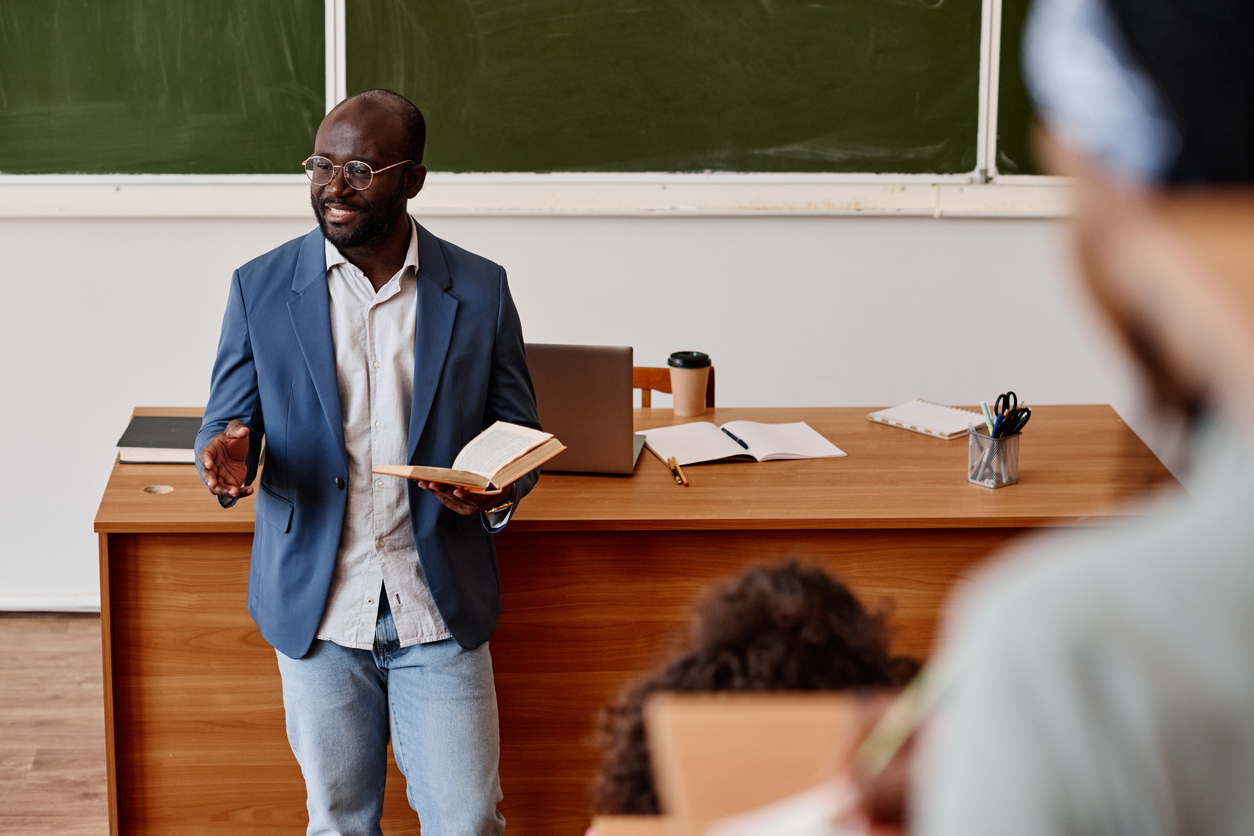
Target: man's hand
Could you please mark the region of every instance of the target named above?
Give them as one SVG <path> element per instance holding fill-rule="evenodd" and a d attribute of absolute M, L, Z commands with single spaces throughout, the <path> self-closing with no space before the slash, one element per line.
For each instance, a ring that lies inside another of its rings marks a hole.
<path fill-rule="evenodd" d="M 901 836 L 909 832 L 910 818 L 911 778 L 916 754 L 917 730 L 914 730 L 885 766 L 877 773 L 872 775 L 864 774 L 856 761 L 848 766 L 841 779 L 848 786 L 852 787 L 856 801 L 852 814 L 846 817 L 846 823 L 851 827 L 870 836 Z M 858 701 L 865 737 L 893 705 L 898 695 L 894 693 L 884 692 L 861 696 Z"/>
<path fill-rule="evenodd" d="M 202 480 L 214 495 L 235 498 L 250 496 L 255 488 L 243 485 L 247 472 L 247 459 L 250 443 L 248 427 L 238 420 L 232 420 L 224 431 L 209 441 L 201 453 Z"/>
<path fill-rule="evenodd" d="M 504 493 L 487 495 L 473 493 L 458 487 L 442 483 L 421 480 L 417 480 L 419 487 L 435 495 L 443 505 L 461 515 L 470 515 L 480 513 L 497 506 L 508 500 L 508 496 Z M 513 487 L 508 495 L 512 496 Z"/>

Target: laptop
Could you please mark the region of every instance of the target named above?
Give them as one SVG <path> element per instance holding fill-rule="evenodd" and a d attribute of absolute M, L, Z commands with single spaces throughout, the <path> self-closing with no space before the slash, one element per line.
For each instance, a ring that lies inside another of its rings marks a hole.
<path fill-rule="evenodd" d="M 568 448 L 544 465 L 544 471 L 617 474 L 632 474 L 644 442 L 644 436 L 633 434 L 633 349 L 629 346 L 606 346 L 527 343 L 525 348 L 529 372 L 535 389 L 540 422 L 545 432 L 553 433 Z"/>

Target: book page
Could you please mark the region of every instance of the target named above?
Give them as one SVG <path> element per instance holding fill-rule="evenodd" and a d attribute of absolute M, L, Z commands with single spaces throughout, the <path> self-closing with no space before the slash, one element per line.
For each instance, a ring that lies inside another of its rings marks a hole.
<path fill-rule="evenodd" d="M 693 422 L 684 424 L 645 430 L 646 444 L 652 452 L 664 461 L 672 455 L 683 465 L 748 455 L 746 451 L 738 445 L 711 422 Z"/>
<path fill-rule="evenodd" d="M 498 488 L 504 488 L 527 473 L 551 459 L 566 448 L 556 437 L 550 437 L 520 457 L 513 460 L 498 470 L 492 480 L 492 484 Z"/>
<path fill-rule="evenodd" d="M 804 422 L 783 423 L 777 424 L 746 421 L 732 421 L 722 425 L 749 445 L 749 452 L 759 461 L 787 459 L 817 458 L 846 456 L 844 452 Z"/>
<path fill-rule="evenodd" d="M 371 472 L 375 474 L 381 474 L 411 479 L 436 482 L 466 488 L 478 492 L 490 484 L 491 480 L 479 474 L 466 471 L 440 467 L 393 465 L 376 465 Z"/>
<path fill-rule="evenodd" d="M 121 447 L 119 451 L 119 463 L 148 463 L 195 464 L 195 454 L 193 449 L 185 449 L 132 447 Z"/>
<path fill-rule="evenodd" d="M 551 437 L 549 434 L 516 425 L 498 421 L 471 441 L 459 454 L 453 464 L 453 469 L 476 473 L 489 479 L 504 465 Z"/>

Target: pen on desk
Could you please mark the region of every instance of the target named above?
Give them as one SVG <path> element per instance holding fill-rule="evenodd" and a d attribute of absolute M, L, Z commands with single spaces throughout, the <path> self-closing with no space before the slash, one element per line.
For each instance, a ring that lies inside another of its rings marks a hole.
<path fill-rule="evenodd" d="M 684 487 L 690 487 L 689 483 L 681 467 L 678 462 L 677 458 L 674 459 L 675 464 L 675 468 L 681 480 Z"/>
<path fill-rule="evenodd" d="M 675 480 L 678 485 L 683 486 L 684 483 L 679 473 L 677 460 L 673 455 L 667 459 L 666 464 L 670 469 Z"/>
<path fill-rule="evenodd" d="M 986 401 L 981 401 L 980 404 L 985 421 L 989 432 L 989 436 L 992 437 L 994 433 L 993 423 L 990 411 Z"/>
<path fill-rule="evenodd" d="M 735 435 L 725 428 L 720 427 L 721 431 L 746 450 L 749 450 L 747 443 Z"/>

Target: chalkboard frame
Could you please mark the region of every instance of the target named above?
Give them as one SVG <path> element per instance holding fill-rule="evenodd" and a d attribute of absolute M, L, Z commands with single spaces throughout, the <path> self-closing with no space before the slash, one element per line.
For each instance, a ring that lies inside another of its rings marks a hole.
<path fill-rule="evenodd" d="M 1009 175 L 996 170 L 1002 0 L 982 0 L 977 166 L 973 171 L 957 174 L 802 173 L 723 172 L 700 174 L 667 172 L 459 173 L 432 172 L 427 191 L 440 191 L 445 198 L 438 202 L 454 214 L 634 214 L 657 215 L 816 214 L 943 215 L 944 194 L 964 195 L 956 202 L 968 208 L 964 212 L 978 216 L 1056 217 L 1065 213 L 1065 179 L 1038 175 Z M 177 197 L 163 201 L 174 204 L 174 215 L 238 216 L 238 202 L 234 213 L 218 206 L 200 186 L 269 187 L 269 194 L 289 193 L 306 182 L 303 174 L 0 174 L 0 192 L 34 186 L 61 186 L 57 208 L 42 200 L 35 209 L 0 210 L 0 217 L 136 215 L 138 210 L 121 199 L 113 209 L 101 194 L 75 196 L 72 187 L 126 186 L 131 193 L 164 185 L 177 190 L 199 208 L 183 207 Z M 326 109 L 347 96 L 346 0 L 324 0 Z M 698 195 L 696 203 L 657 203 L 653 192 L 670 187 Z M 291 216 L 290 197 L 262 199 L 262 216 Z M 513 195 L 504 206 L 474 199 L 474 193 L 502 187 Z M 1017 201 L 993 197 L 972 197 L 1000 186 L 1019 186 Z M 731 203 L 722 198 L 702 199 L 702 191 L 739 191 Z M 896 189 L 904 198 L 891 197 Z M 596 200 L 585 197 L 595 190 Z"/>

